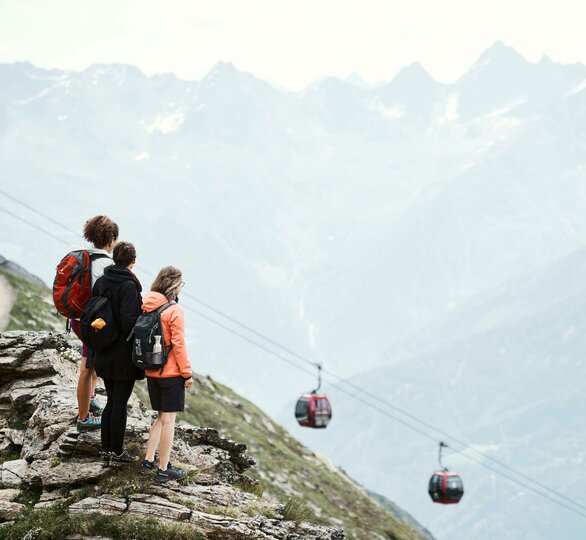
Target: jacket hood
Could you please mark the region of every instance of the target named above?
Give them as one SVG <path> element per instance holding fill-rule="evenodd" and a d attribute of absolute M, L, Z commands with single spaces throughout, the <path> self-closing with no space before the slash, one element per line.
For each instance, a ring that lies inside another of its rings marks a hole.
<path fill-rule="evenodd" d="M 153 291 L 149 291 L 143 298 L 142 310 L 146 312 L 150 312 L 154 311 L 169 301 L 163 294 Z"/>
<path fill-rule="evenodd" d="M 137 277 L 128 269 L 124 267 L 116 265 L 112 265 L 105 268 L 104 272 L 104 276 L 110 281 L 114 283 L 121 283 L 125 281 L 133 281 L 136 283 L 139 292 L 142 291 L 142 287 Z"/>

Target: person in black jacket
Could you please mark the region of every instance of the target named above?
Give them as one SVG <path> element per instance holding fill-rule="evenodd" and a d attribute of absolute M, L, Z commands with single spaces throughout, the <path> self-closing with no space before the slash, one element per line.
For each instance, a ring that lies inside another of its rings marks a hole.
<path fill-rule="evenodd" d="M 114 265 L 106 268 L 103 276 L 96 281 L 92 291 L 92 296 L 109 297 L 118 329 L 118 334 L 115 342 L 105 350 L 93 351 L 93 364 L 98 375 L 104 380 L 107 396 L 107 403 L 103 411 L 101 426 L 102 456 L 106 462 L 132 462 L 133 458 L 123 449 L 127 418 L 127 405 L 136 380 L 144 378 L 144 371 L 135 367 L 132 361 L 132 352 L 131 345 L 127 340 L 141 311 L 141 284 L 131 270 L 136 260 L 136 251 L 133 245 L 127 242 L 120 242 L 114 247 L 113 254 Z"/>

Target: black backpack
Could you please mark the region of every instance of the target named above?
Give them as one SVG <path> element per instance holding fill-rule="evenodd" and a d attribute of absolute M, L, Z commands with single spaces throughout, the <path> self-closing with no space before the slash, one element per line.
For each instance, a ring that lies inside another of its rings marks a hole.
<path fill-rule="evenodd" d="M 95 351 L 100 351 L 108 349 L 116 340 L 119 334 L 118 326 L 110 300 L 110 296 L 94 296 L 89 299 L 85 305 L 84 310 L 80 319 L 80 325 L 82 340 L 89 348 Z"/>
<path fill-rule="evenodd" d="M 151 312 L 144 312 L 138 318 L 133 329 L 127 339 L 128 342 L 132 341 L 132 360 L 135 366 L 144 370 L 151 370 L 162 369 L 167 362 L 167 358 L 172 346 L 172 344 L 167 351 L 164 340 L 162 323 L 160 315 L 165 310 L 177 302 L 171 301 Z M 153 348 L 156 342 L 155 336 L 160 336 L 161 352 L 153 352 Z"/>

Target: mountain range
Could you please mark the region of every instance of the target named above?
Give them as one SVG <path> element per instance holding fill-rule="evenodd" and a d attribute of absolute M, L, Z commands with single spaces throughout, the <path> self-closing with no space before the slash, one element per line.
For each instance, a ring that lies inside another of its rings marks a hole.
<path fill-rule="evenodd" d="M 0 188 L 5 192 L 77 232 L 87 217 L 106 212 L 120 223 L 123 238 L 137 244 L 140 267 L 154 272 L 164 264 L 176 264 L 184 271 L 190 350 L 198 369 L 227 384 L 275 416 L 299 393 L 315 386 L 314 376 L 300 372 L 209 322 L 210 318 L 275 352 L 275 346 L 205 306 L 211 306 L 340 375 L 352 378 L 376 368 L 381 393 L 392 392 L 396 369 L 404 369 L 412 386 L 427 369 L 428 355 L 399 354 L 409 343 L 417 352 L 427 343 L 425 330 L 465 310 L 468 302 L 579 250 L 586 242 L 586 65 L 562 65 L 546 57 L 534 64 L 500 41 L 484 52 L 470 69 L 451 85 L 434 81 L 420 64 L 407 66 L 388 82 L 372 86 L 325 77 L 298 93 L 280 89 L 222 62 L 200 81 L 183 81 L 171 74 L 147 77 L 130 65 L 95 65 L 80 73 L 41 69 L 26 63 L 0 65 Z M 1 198 L 0 252 L 50 283 L 58 259 L 80 238 L 6 197 Z M 370 482 L 369 455 L 354 458 L 359 480 Z M 331 432 L 345 421 L 351 430 L 357 419 L 336 412 Z M 438 351 L 444 336 L 436 331 L 430 339 L 428 351 Z M 421 413 L 435 414 L 435 403 L 421 398 Z M 510 363 L 522 375 L 524 358 L 516 355 Z M 388 495 L 392 487 L 378 483 L 366 486 Z M 406 508 L 427 524 L 409 498 Z M 514 395 L 497 402 L 500 415 Z M 559 371 L 560 381 L 574 376 L 572 369 Z M 454 527 L 467 521 L 453 509 Z M 147 288 L 151 276 L 137 272 Z M 462 398 L 461 409 L 477 410 Z M 491 400 L 479 386 L 478 399 Z M 332 455 L 337 462 L 347 460 L 343 453 Z M 380 442 L 389 449 L 391 442 L 385 435 Z M 506 316 L 505 306 L 494 317 Z"/>

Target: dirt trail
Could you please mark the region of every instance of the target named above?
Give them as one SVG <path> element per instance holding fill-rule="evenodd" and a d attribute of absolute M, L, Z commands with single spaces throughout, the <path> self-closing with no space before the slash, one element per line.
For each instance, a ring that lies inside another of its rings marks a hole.
<path fill-rule="evenodd" d="M 14 301 L 14 292 L 6 279 L 0 275 L 0 332 L 4 330 L 10 321 L 10 314 Z"/>

